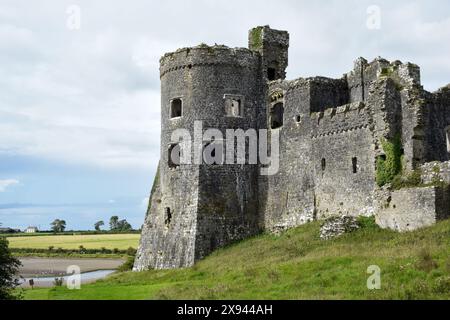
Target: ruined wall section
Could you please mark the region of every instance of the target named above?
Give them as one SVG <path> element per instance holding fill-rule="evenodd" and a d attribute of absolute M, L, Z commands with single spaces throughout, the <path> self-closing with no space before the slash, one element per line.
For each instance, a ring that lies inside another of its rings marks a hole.
<path fill-rule="evenodd" d="M 382 58 L 378 58 L 369 63 L 364 58 L 359 58 L 355 63 L 354 69 L 346 75 L 350 93 L 350 101 L 367 101 L 373 107 L 377 156 L 383 154 L 380 142 L 384 139 L 391 139 L 400 134 L 402 139 L 404 154 L 404 164 L 406 169 L 412 169 L 425 161 L 426 156 L 425 143 L 425 131 L 424 114 L 426 107 L 423 89 L 420 84 L 420 68 L 414 64 L 397 61 L 390 62 Z"/>
<path fill-rule="evenodd" d="M 263 78 L 268 81 L 279 80 L 284 80 L 286 77 L 286 71 L 288 64 L 289 32 L 272 29 L 268 26 L 260 26 L 249 30 L 249 49 L 259 53 L 262 58 L 262 64 Z"/>
<path fill-rule="evenodd" d="M 310 117 L 311 127 L 311 143 L 313 172 L 315 179 L 315 190 L 317 218 L 325 218 L 332 215 L 368 215 L 373 212 L 372 203 L 372 194 L 374 187 L 375 176 L 374 165 L 374 150 L 372 128 L 372 112 L 363 102 L 354 102 L 340 107 L 327 109 L 323 112 L 313 112 Z"/>
<path fill-rule="evenodd" d="M 387 228 L 401 232 L 417 230 L 417 229 L 432 226 L 438 221 L 449 217 L 450 195 L 448 188 L 434 187 L 425 187 L 423 188 L 411 188 L 394 191 L 384 190 L 378 190 L 375 196 L 375 215 L 377 224 L 383 228 Z"/>
<path fill-rule="evenodd" d="M 426 161 L 426 148 L 425 144 L 426 138 L 426 126 L 428 109 L 427 105 L 422 98 L 422 92 L 415 87 L 411 88 L 408 88 L 401 91 L 402 117 L 402 138 L 404 153 L 404 165 L 406 170 L 413 170 Z"/>
<path fill-rule="evenodd" d="M 419 168 L 421 172 L 422 180 L 423 184 L 438 183 L 444 182 L 450 185 L 450 161 L 442 162 L 435 161 L 433 162 L 429 162 L 424 164 Z"/>
<path fill-rule="evenodd" d="M 386 59 L 378 58 L 373 61 L 368 63 L 366 59 L 362 58 L 358 58 L 354 63 L 354 67 L 352 71 L 351 71 L 344 76 L 348 84 L 349 92 L 349 101 L 350 103 L 354 102 L 363 101 L 363 102 L 367 100 L 370 94 L 370 89 L 373 83 L 376 82 L 383 69 L 389 67 L 389 63 Z"/>
<path fill-rule="evenodd" d="M 322 77 L 316 77 L 307 79 L 310 86 L 310 112 L 320 112 L 326 109 L 333 108 L 344 105 L 349 103 L 349 93 L 347 81 L 344 79 L 333 79 Z"/>
<path fill-rule="evenodd" d="M 369 95 L 366 102 L 370 109 L 373 120 L 373 141 L 372 143 L 374 151 L 374 163 L 376 162 L 376 158 L 380 156 L 386 156 L 385 152 L 383 149 L 383 142 L 388 140 L 392 141 L 396 136 L 401 135 L 402 130 L 401 121 L 402 113 L 400 95 L 394 81 L 389 78 L 380 78 L 372 84 L 369 91 Z"/>
<path fill-rule="evenodd" d="M 274 82 L 270 84 L 268 105 L 269 109 L 275 104 L 282 102 L 284 106 L 283 126 L 275 129 L 269 128 L 269 134 L 279 134 L 280 148 L 280 166 L 277 174 L 269 176 L 260 176 L 259 181 L 260 192 L 263 196 L 260 201 L 260 210 L 263 224 L 267 230 L 276 232 L 297 226 L 313 220 L 314 216 L 314 190 L 310 155 L 311 155 L 309 111 L 310 107 L 310 83 L 303 79 L 292 81 Z M 270 117 L 270 111 L 267 116 Z M 270 123 L 270 119 L 266 120 Z"/>
<path fill-rule="evenodd" d="M 449 138 L 450 114 L 450 86 L 446 86 L 433 93 L 423 92 L 422 94 L 424 102 L 423 114 L 424 128 L 424 154 L 425 152 L 424 162 L 437 161 L 445 161 L 449 160 L 450 142 Z"/>

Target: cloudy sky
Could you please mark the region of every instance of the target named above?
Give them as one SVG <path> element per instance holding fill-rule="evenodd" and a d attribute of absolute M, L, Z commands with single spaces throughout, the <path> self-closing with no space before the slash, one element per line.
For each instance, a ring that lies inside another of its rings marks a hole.
<path fill-rule="evenodd" d="M 180 47 L 195 45 L 203 42 L 242 47 L 247 45 L 247 30 L 254 26 L 266 25 L 290 31 L 291 37 L 289 78 L 319 75 L 337 77 L 350 70 L 356 57 L 363 56 L 370 60 L 378 56 L 417 63 L 422 67 L 422 82 L 427 90 L 434 91 L 450 82 L 450 4 L 448 0 L 436 1 L 337 1 L 187 0 L 78 1 L 50 0 L 0 0 L 0 222 L 5 226 L 23 228 L 34 224 L 45 230 L 56 217 L 66 219 L 69 229 L 88 229 L 98 220 L 107 220 L 114 214 L 127 219 L 137 228 L 143 223 L 146 202 L 159 157 L 159 140 L 160 118 L 158 61 L 162 54 Z"/>

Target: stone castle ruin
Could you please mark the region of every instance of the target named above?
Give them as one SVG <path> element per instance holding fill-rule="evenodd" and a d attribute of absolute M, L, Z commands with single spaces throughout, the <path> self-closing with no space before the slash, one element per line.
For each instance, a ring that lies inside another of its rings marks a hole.
<path fill-rule="evenodd" d="M 151 193 L 150 202 L 134 267 L 135 271 L 151 268 L 164 269 L 190 266 L 216 249 L 265 231 L 277 232 L 316 220 L 338 215 L 357 216 L 374 216 L 380 226 L 400 231 L 406 231 L 430 225 L 450 215 L 450 195 L 447 185 L 450 180 L 450 92 L 450 85 L 430 94 L 420 84 L 420 70 L 417 65 L 378 58 L 369 63 L 363 57 L 356 60 L 353 70 L 338 79 L 319 77 L 285 80 L 288 63 L 289 33 L 265 26 L 252 29 L 249 33 L 249 49 L 201 45 L 196 47 L 180 49 L 161 58 L 161 158 Z M 214 128 L 224 132 L 228 129 L 268 129 L 268 135 L 279 133 L 279 171 L 273 175 L 260 175 L 262 164 L 175 164 L 168 155 L 181 146 L 171 140 L 172 131 L 182 128 L 193 134 L 195 121 L 203 121 L 203 130 Z"/>

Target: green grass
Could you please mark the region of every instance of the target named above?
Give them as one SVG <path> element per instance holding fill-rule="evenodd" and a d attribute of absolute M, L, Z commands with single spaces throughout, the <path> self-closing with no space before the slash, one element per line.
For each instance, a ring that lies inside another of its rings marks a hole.
<path fill-rule="evenodd" d="M 100 249 L 103 247 L 107 249 L 112 249 L 116 248 L 120 250 L 124 250 L 130 247 L 137 248 L 140 237 L 140 234 L 109 234 L 105 235 L 62 235 L 58 236 L 11 237 L 8 238 L 10 248 L 23 248 L 44 249 L 48 249 L 49 245 L 55 248 L 70 249 L 78 249 L 80 245 L 87 249 Z"/>
<path fill-rule="evenodd" d="M 271 235 L 263 235 L 217 251 L 191 268 L 176 270 L 163 270 L 138 273 L 127 272 L 117 274 L 93 284 L 82 286 L 81 290 L 70 291 L 64 288 L 42 289 L 25 291 L 25 299 L 450 299 L 450 221 L 444 221 L 432 227 L 414 232 L 402 234 L 380 229 L 370 224 L 360 230 L 331 241 L 321 241 L 318 237 L 320 225 L 316 222 L 294 229 L 278 237 Z M 366 272 L 369 265 L 378 265 L 381 269 L 381 290 L 368 291 L 366 283 L 369 276 Z"/>

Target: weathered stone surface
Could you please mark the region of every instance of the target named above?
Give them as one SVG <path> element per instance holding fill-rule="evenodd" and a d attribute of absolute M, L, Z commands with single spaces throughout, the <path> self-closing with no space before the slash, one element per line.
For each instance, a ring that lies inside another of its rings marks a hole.
<path fill-rule="evenodd" d="M 378 195 L 377 199 L 376 220 L 377 224 L 384 228 L 387 228 L 401 232 L 410 231 L 430 226 L 436 223 L 436 221 L 448 218 L 450 215 L 450 193 L 448 188 L 432 187 L 425 187 L 423 188 L 416 188 L 404 189 L 390 192 L 386 190 Z"/>
<path fill-rule="evenodd" d="M 331 217 L 326 219 L 322 225 L 320 231 L 320 238 L 326 240 L 338 237 L 346 233 L 350 233 L 360 228 L 356 218 L 351 216 L 337 216 Z"/>
<path fill-rule="evenodd" d="M 352 70 L 339 79 L 320 77 L 285 80 L 288 59 L 289 33 L 264 27 L 253 28 L 249 34 L 249 49 L 202 45 L 178 50 L 163 56 L 160 61 L 161 93 L 161 154 L 158 174 L 152 194 L 134 269 L 188 267 L 218 248 L 264 231 L 279 232 L 314 220 L 337 216 L 376 215 L 380 225 L 402 231 L 425 226 L 447 216 L 450 209 L 446 192 L 438 189 L 411 189 L 392 192 L 376 185 L 377 159 L 386 157 L 383 141 L 401 137 L 404 170 L 422 169 L 424 181 L 432 181 L 438 170 L 442 181 L 450 182 L 449 156 L 450 146 L 450 86 L 432 93 L 425 91 L 420 84 L 420 68 L 414 64 L 377 58 L 371 62 L 358 58 Z M 225 135 L 227 129 L 267 129 L 269 137 L 279 132 L 279 169 L 274 175 L 260 176 L 261 164 L 220 165 L 192 164 L 173 165 L 169 159 L 169 151 L 173 149 L 172 133 L 177 129 L 184 129 L 193 137 L 195 121 L 202 121 L 204 131 L 212 127 Z M 182 103 L 182 110 L 171 110 L 172 101 L 177 101 L 177 109 Z M 385 207 L 390 196 L 392 205 Z"/>
<path fill-rule="evenodd" d="M 443 182 L 450 184 L 450 160 L 445 162 L 434 162 L 426 163 L 420 167 L 422 178 L 423 183 L 428 184 L 430 183 Z"/>

